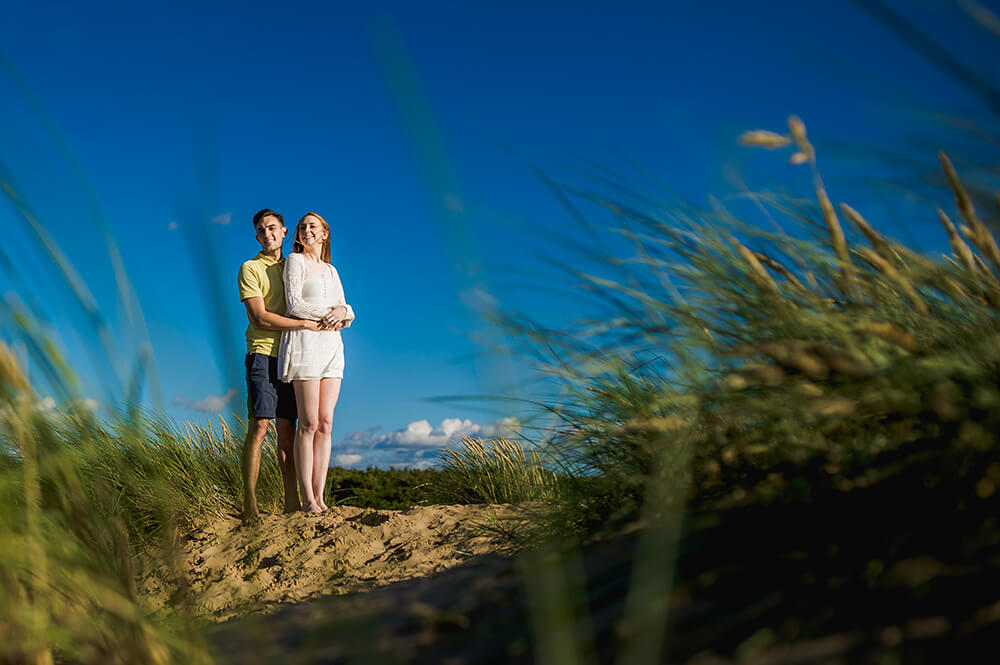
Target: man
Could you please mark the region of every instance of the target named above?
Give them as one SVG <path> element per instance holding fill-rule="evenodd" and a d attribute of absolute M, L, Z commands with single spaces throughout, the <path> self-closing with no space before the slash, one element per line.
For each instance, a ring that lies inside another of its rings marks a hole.
<path fill-rule="evenodd" d="M 293 456 L 296 412 L 295 395 L 291 384 L 283 383 L 278 377 L 277 360 L 281 331 L 295 329 L 321 330 L 329 328 L 332 322 L 325 319 L 318 322 L 286 317 L 285 291 L 283 281 L 284 259 L 282 255 L 282 245 L 287 231 L 281 215 L 269 209 L 263 209 L 254 215 L 253 222 L 261 252 L 241 266 L 238 277 L 239 297 L 245 306 L 249 324 L 246 331 L 247 351 L 245 362 L 248 393 L 248 427 L 242 453 L 242 469 L 244 485 L 243 519 L 249 522 L 259 518 L 255 489 L 259 473 L 262 445 L 270 420 L 274 419 L 277 436 L 278 456 L 284 491 L 284 510 L 289 513 L 300 509 Z"/>

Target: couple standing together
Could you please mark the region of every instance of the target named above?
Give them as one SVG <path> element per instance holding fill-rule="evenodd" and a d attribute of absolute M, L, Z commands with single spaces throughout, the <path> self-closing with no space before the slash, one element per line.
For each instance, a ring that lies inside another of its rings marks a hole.
<path fill-rule="evenodd" d="M 330 261 L 330 227 L 320 215 L 309 211 L 296 225 L 292 253 L 284 259 L 281 248 L 287 231 L 281 215 L 267 208 L 252 217 L 261 252 L 241 266 L 238 277 L 239 294 L 248 315 L 246 370 L 249 417 L 242 458 L 244 489 L 244 520 L 259 517 L 255 492 L 263 443 L 270 420 L 275 419 L 279 465 L 283 482 L 285 513 L 299 510 L 312 513 L 325 511 L 324 492 L 331 452 L 331 436 L 333 415 L 340 390 L 344 366 L 344 353 L 340 330 L 350 326 L 354 318 L 353 309 L 346 302 L 339 276 Z"/>

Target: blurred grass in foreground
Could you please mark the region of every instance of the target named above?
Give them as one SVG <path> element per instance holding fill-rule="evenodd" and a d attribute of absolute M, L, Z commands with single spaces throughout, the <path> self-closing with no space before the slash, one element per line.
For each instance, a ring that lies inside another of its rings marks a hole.
<path fill-rule="evenodd" d="M 252 653 L 271 663 L 287 657 L 289 643 L 303 662 L 450 662 L 578 664 L 903 663 L 976 662 L 1000 640 L 1000 445 L 1000 251 L 946 157 L 940 159 L 959 214 L 939 216 L 952 253 L 937 260 L 878 233 L 856 210 L 831 204 L 802 122 L 792 117 L 787 134 L 759 131 L 743 135 L 748 145 L 797 148 L 790 160 L 810 170 L 817 204 L 759 194 L 776 231 L 764 231 L 717 206 L 706 212 L 633 204 L 621 182 L 615 198 L 575 192 L 614 214 L 618 231 L 636 250 L 573 273 L 607 308 L 571 330 L 547 330 L 513 314 L 507 328 L 553 357 L 548 372 L 559 378 L 563 396 L 544 405 L 561 423 L 541 450 L 469 440 L 463 450 L 446 453 L 442 479 L 453 496 L 542 498 L 550 513 L 532 512 L 538 523 L 508 535 L 531 546 L 513 561 L 486 557 L 417 584 L 372 591 L 368 597 L 328 598 L 311 606 L 310 620 L 291 607 L 273 622 L 280 635 L 254 644 Z M 250 622 L 227 627 L 220 639 L 238 653 Z"/>
<path fill-rule="evenodd" d="M 808 662 L 816 650 L 780 661 L 782 646 L 836 637 L 836 653 L 852 663 L 961 661 L 975 647 L 992 646 L 1000 623 L 1000 250 L 947 158 L 941 159 L 958 215 L 939 214 L 952 254 L 932 260 L 880 234 L 849 206 L 833 207 L 804 127 L 795 119 L 786 133 L 752 132 L 743 138 L 750 145 L 793 149 L 792 162 L 810 170 L 817 204 L 766 193 L 749 193 L 771 220 L 782 223 L 766 232 L 719 205 L 708 211 L 662 207 L 627 182 L 613 182 L 613 198 L 550 183 L 568 201 L 571 196 L 610 211 L 631 255 L 601 255 L 603 263 L 572 272 L 605 310 L 569 331 L 504 321 L 506 329 L 551 355 L 563 397 L 546 405 L 560 423 L 548 435 L 547 464 L 511 443 L 490 448 L 475 442 L 450 455 L 437 488 L 468 500 L 545 501 L 554 506 L 539 519 L 548 537 L 577 536 L 525 554 L 517 583 L 529 617 L 509 618 L 518 593 L 470 595 L 464 585 L 460 610 L 436 618 L 425 604 L 421 620 L 445 637 L 478 631 L 476 644 L 494 662 Z M 183 432 L 133 408 L 114 423 L 103 423 L 73 402 L 78 397 L 70 369 L 29 312 L 36 308 L 6 303 L 33 367 L 64 404 L 56 412 L 44 410 L 9 349 L 0 348 L 0 662 L 207 663 L 222 657 L 210 653 L 203 628 L 185 610 L 185 580 L 176 573 L 173 613 L 149 617 L 134 584 L 142 565 L 172 569 L 183 524 L 214 513 L 237 513 L 240 433 L 189 426 Z M 88 293 L 31 210 L 4 177 L 4 193 L 48 252 L 93 325 L 105 329 Z M 390 605 L 397 621 L 362 623 L 346 614 L 344 634 L 356 636 L 349 657 L 360 662 L 386 662 L 371 649 L 399 622 L 399 604 Z M 378 498 L 377 474 L 333 471 L 335 500 Z M 133 396 L 144 380 L 147 360 L 114 358 L 113 343 L 104 344 L 108 360 Z M 277 510 L 281 489 L 273 454 L 264 455 L 258 490 L 262 508 Z M 278 647 L 280 660 L 311 662 L 304 645 L 291 647 L 265 626 L 244 635 Z M 438 642 L 421 643 L 424 662 L 439 662 Z M 452 192 L 449 178 L 437 178 L 439 194 Z M 315 642 L 332 643 L 330 631 L 316 632 Z M 475 612 L 492 602 L 501 612 Z"/>
<path fill-rule="evenodd" d="M 13 355 L 0 345 L 0 499 L 4 507 L 0 521 L 0 599 L 3 619 L 0 623 L 0 662 L 42 664 L 55 662 L 124 663 L 210 662 L 193 623 L 181 612 L 166 620 L 151 621 L 136 591 L 139 549 L 170 569 L 179 513 L 185 509 L 183 490 L 169 484 L 160 464 L 167 460 L 150 454 L 150 442 L 157 440 L 142 422 L 122 423 L 111 434 L 84 408 L 48 413 L 35 407 L 36 399 Z M 183 604 L 183 584 L 178 584 L 178 604 Z"/>
<path fill-rule="evenodd" d="M 613 197 L 575 190 L 576 196 L 611 212 L 617 222 L 613 231 L 632 243 L 633 255 L 605 257 L 605 264 L 571 270 L 581 286 L 603 303 L 605 312 L 571 330 L 548 330 L 517 314 L 502 323 L 553 360 L 545 370 L 558 378 L 563 397 L 545 406 L 559 421 L 546 451 L 568 478 L 553 506 L 548 537 L 578 534 L 583 554 L 563 546 L 546 575 L 566 575 L 615 540 L 627 543 L 628 565 L 613 572 L 599 565 L 573 588 L 534 598 L 536 620 L 556 606 L 580 642 L 594 644 L 597 653 L 565 656 L 562 662 L 684 662 L 699 655 L 707 662 L 806 662 L 817 649 L 849 662 L 920 663 L 963 658 L 990 644 L 1000 631 L 996 584 L 1000 579 L 1000 440 L 1000 249 L 947 156 L 938 156 L 958 215 L 936 210 L 952 253 L 935 260 L 879 233 L 855 208 L 829 200 L 804 123 L 792 116 L 787 134 L 756 130 L 742 135 L 744 145 L 793 150 L 789 162 L 810 170 L 816 205 L 764 193 L 753 195 L 776 230 L 763 230 L 718 205 L 707 211 L 660 208 L 619 181 Z M 538 660 L 557 648 L 536 630 Z M 445 467 L 458 479 L 467 464 L 453 453 Z M 783 653 L 794 642 L 810 645 Z M 986 201 L 1000 208 L 1000 194 Z"/>
<path fill-rule="evenodd" d="M 609 257 L 606 268 L 575 273 L 608 307 L 609 316 L 570 333 L 526 327 L 515 331 L 555 352 L 566 397 L 548 407 L 562 419 L 545 454 L 556 460 L 558 473 L 516 444 L 468 441 L 465 450 L 451 452 L 436 487 L 471 501 L 544 501 L 554 505 L 554 514 L 539 517 L 550 535 L 578 534 L 581 547 L 526 555 L 524 570 L 537 660 L 557 653 L 564 662 L 659 662 L 665 646 L 673 661 L 709 650 L 728 658 L 750 658 L 783 644 L 861 631 L 860 649 L 917 663 L 920 651 L 942 644 L 959 651 L 984 640 L 998 622 L 994 596 L 1000 535 L 996 520 L 1000 469 L 997 436 L 1000 415 L 1000 252 L 946 158 L 941 161 L 956 198 L 959 223 L 940 213 L 953 255 L 935 261 L 877 233 L 854 209 L 830 203 L 802 123 L 792 119 L 789 134 L 750 133 L 747 144 L 798 147 L 793 160 L 811 168 L 819 206 L 811 209 L 768 197 L 768 207 L 789 221 L 782 231 L 762 231 L 719 208 L 709 211 L 641 210 L 623 201 L 591 196 L 620 220 L 618 231 L 636 250 L 632 257 Z M 149 618 L 134 587 L 139 565 L 172 565 L 182 524 L 209 514 L 238 512 L 240 435 L 223 424 L 178 430 L 133 409 L 116 423 L 102 423 L 83 408 L 41 409 L 12 352 L 0 352 L 0 491 L 5 508 L 0 526 L 0 588 L 4 610 L 0 658 L 8 662 L 211 663 L 200 626 L 185 613 L 185 580 L 175 577 L 174 613 Z M 264 508 L 279 504 L 280 486 L 273 455 L 266 455 L 258 490 Z M 39 336 L 34 354 L 47 362 L 46 382 L 71 381 L 57 353 Z M 611 568 L 590 564 L 593 548 L 622 540 L 630 544 Z M 623 265 L 628 279 L 611 277 Z M 495 640 L 511 637 L 498 627 Z"/>
<path fill-rule="evenodd" d="M 687 498 L 695 509 L 807 497 L 817 482 L 846 490 L 876 482 L 881 460 L 903 454 L 907 444 L 933 439 L 946 449 L 990 452 L 995 444 L 1000 354 L 1000 252 L 946 156 L 940 158 L 963 223 L 956 224 L 941 208 L 937 210 L 953 253 L 936 261 L 879 234 L 858 211 L 843 203 L 838 213 L 825 190 L 803 123 L 793 116 L 788 135 L 749 131 L 742 141 L 771 148 L 795 146 L 792 162 L 810 167 L 818 204 L 815 213 L 773 198 L 764 201 L 776 217 L 786 220 L 784 229 L 765 231 L 738 219 L 721 207 L 708 212 L 640 211 L 619 200 L 592 199 L 612 211 L 620 223 L 616 231 L 634 243 L 635 256 L 610 259 L 611 268 L 628 265 L 628 281 L 616 281 L 596 272 L 576 272 L 581 282 L 609 304 L 610 320 L 567 336 L 521 329 L 558 353 L 556 368 L 571 398 L 553 406 L 564 422 L 554 440 L 565 467 L 586 481 L 586 494 L 594 494 L 593 478 L 603 481 L 603 490 L 585 500 L 582 516 L 634 518 L 651 477 L 688 486 Z M 799 484 L 788 473 L 823 458 L 824 475 Z"/>
<path fill-rule="evenodd" d="M 958 208 L 957 221 L 939 213 L 953 253 L 936 261 L 881 235 L 849 206 L 833 208 L 802 123 L 792 118 L 788 135 L 757 131 L 743 136 L 750 145 L 798 148 L 791 160 L 810 168 L 818 207 L 762 195 L 759 199 L 785 225 L 765 232 L 718 207 L 709 211 L 639 208 L 627 200 L 577 193 L 613 213 L 635 253 L 574 274 L 607 306 L 607 315 L 566 333 L 537 327 L 507 328 L 553 353 L 565 397 L 547 406 L 560 420 L 542 454 L 510 442 L 469 442 L 429 478 L 436 491 L 467 501 L 542 501 L 554 506 L 530 534 L 577 535 L 576 545 L 544 548 L 523 558 L 535 659 L 636 663 L 685 660 L 707 650 L 726 658 L 749 659 L 781 645 L 838 634 L 866 654 L 917 663 L 926 649 L 970 650 L 985 641 L 1000 620 L 993 591 L 998 581 L 1000 473 L 997 434 L 1000 429 L 1000 251 L 946 157 L 940 158 Z M 201 627 L 185 611 L 185 580 L 175 575 L 174 612 L 151 619 L 134 587 L 140 565 L 172 566 L 182 525 L 207 515 L 238 512 L 241 434 L 224 424 L 175 428 L 134 408 L 114 423 L 101 422 L 69 398 L 59 410 L 44 410 L 11 351 L 0 348 L 0 595 L 4 608 L 0 659 L 9 662 L 211 663 Z M 25 317 L 21 323 L 48 384 L 73 397 L 72 377 L 54 347 Z M 384 485 L 370 472 L 333 471 L 335 500 L 378 498 Z M 263 509 L 278 509 L 281 488 L 273 453 L 264 457 L 258 489 Z M 593 564 L 593 550 L 625 541 L 612 566 Z M 390 501 L 411 501 L 418 483 L 401 477 L 410 489 Z M 517 624 L 522 656 L 526 626 Z M 510 639 L 510 635 L 498 626 L 493 639 Z"/>
<path fill-rule="evenodd" d="M 5 507 L 0 515 L 0 662 L 163 663 L 206 663 L 212 661 L 195 619 L 186 614 L 185 583 L 174 558 L 185 531 L 209 517 L 239 514 L 241 491 L 240 461 L 243 432 L 232 432 L 223 420 L 202 427 L 188 423 L 180 430 L 154 415 L 130 410 L 134 417 L 105 424 L 82 406 L 55 410 L 41 407 L 11 351 L 0 344 L 0 499 Z M 376 508 L 406 508 L 428 498 L 424 487 L 436 471 L 396 470 L 352 470 L 330 469 L 330 492 L 336 502 Z M 150 616 L 135 586 L 145 567 L 162 568 L 174 589 L 173 614 Z M 272 432 L 266 449 L 257 490 L 264 511 L 281 512 L 281 489 Z"/>

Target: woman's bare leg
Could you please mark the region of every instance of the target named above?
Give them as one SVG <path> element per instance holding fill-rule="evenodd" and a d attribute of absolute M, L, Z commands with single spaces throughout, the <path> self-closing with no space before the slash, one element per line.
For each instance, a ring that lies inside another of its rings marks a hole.
<path fill-rule="evenodd" d="M 312 481 L 314 465 L 313 449 L 319 418 L 320 380 L 294 380 L 293 385 L 296 397 L 298 421 L 294 443 L 294 461 L 296 474 L 302 499 L 301 509 L 305 512 L 320 512 L 322 508 L 315 498 Z"/>
<path fill-rule="evenodd" d="M 328 474 L 332 443 L 331 439 L 334 410 L 338 399 L 342 380 L 338 378 L 325 378 L 320 381 L 318 411 L 318 425 L 314 440 L 312 488 L 317 501 L 325 511 L 327 507 L 324 501 L 325 487 Z"/>

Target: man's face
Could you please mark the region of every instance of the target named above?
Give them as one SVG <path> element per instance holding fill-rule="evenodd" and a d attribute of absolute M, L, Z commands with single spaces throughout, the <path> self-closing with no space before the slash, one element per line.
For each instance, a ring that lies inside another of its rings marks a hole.
<path fill-rule="evenodd" d="M 263 252 L 272 252 L 280 249 L 286 233 L 286 229 L 276 217 L 268 215 L 262 219 L 256 228 L 256 238 L 261 246 Z"/>

